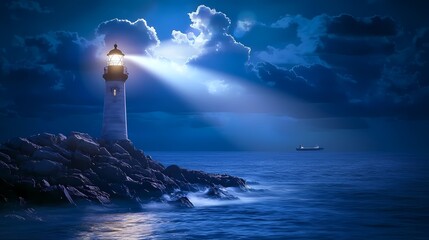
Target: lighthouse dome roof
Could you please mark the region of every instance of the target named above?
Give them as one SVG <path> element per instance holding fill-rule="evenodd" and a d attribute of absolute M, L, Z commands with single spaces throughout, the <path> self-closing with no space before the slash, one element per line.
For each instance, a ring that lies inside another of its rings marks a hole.
<path fill-rule="evenodd" d="M 120 50 L 117 48 L 117 44 L 114 44 L 114 49 L 113 49 L 110 51 L 109 52 L 107 55 L 107 56 L 114 55 L 120 55 L 124 56 L 124 53 Z"/>

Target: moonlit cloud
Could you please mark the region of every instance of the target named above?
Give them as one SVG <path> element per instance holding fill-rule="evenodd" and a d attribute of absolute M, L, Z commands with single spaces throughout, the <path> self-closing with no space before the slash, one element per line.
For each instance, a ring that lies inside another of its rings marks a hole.
<path fill-rule="evenodd" d="M 133 54 L 133 53 L 146 54 L 148 50 L 152 49 L 154 47 L 158 46 L 160 42 L 157 35 L 155 28 L 148 25 L 145 19 L 139 19 L 133 22 L 129 20 L 125 19 L 119 19 L 115 19 L 109 20 L 102 23 L 96 28 L 96 34 L 104 36 L 104 42 L 108 47 L 112 46 L 116 43 L 121 43 L 125 48 L 126 52 Z"/>

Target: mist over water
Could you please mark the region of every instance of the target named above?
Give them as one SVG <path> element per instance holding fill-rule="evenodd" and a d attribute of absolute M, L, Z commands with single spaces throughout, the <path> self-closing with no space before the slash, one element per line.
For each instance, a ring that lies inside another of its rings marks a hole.
<path fill-rule="evenodd" d="M 94 206 L 84 206 L 76 208 L 40 208 L 15 214 L 25 217 L 26 221 L 10 218 L 4 218 L 0 220 L 1 239 L 8 239 L 171 239 L 380 239 L 426 239 L 428 235 L 429 215 L 429 157 L 410 154 L 350 153 L 311 152 L 281 153 L 211 152 L 152 152 L 152 158 L 160 160 L 164 165 L 177 164 L 186 168 L 202 170 L 215 173 L 226 173 L 245 178 L 249 183 L 251 189 L 247 192 L 241 192 L 230 189 L 226 190 L 239 199 L 223 200 L 205 198 L 202 193 L 193 193 L 188 196 L 196 207 L 192 209 L 179 209 L 160 203 L 137 205 L 118 205 L 106 207 Z"/>

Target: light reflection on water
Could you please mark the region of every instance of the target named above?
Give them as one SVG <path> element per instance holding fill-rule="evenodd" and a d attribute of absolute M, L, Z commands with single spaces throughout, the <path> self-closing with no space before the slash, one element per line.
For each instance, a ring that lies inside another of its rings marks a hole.
<path fill-rule="evenodd" d="M 138 213 L 113 213 L 98 215 L 90 215 L 83 218 L 82 221 L 86 223 L 87 230 L 78 233 L 75 237 L 79 239 L 119 239 L 121 238 L 133 240 L 150 238 L 154 234 L 154 230 L 159 222 L 154 214 L 143 212 Z"/>

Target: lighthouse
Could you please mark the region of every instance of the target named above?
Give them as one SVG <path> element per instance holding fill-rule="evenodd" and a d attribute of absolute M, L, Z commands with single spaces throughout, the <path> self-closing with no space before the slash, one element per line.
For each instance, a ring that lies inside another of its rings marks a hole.
<path fill-rule="evenodd" d="M 124 64 L 124 55 L 122 51 L 117 48 L 117 44 L 114 44 L 114 48 L 107 55 L 107 65 L 104 69 L 103 77 L 105 81 L 104 109 L 103 114 L 102 133 L 101 138 L 108 141 L 112 141 L 128 139 L 127 128 L 126 103 L 126 98 L 125 83 L 128 77 L 128 73 Z"/>

